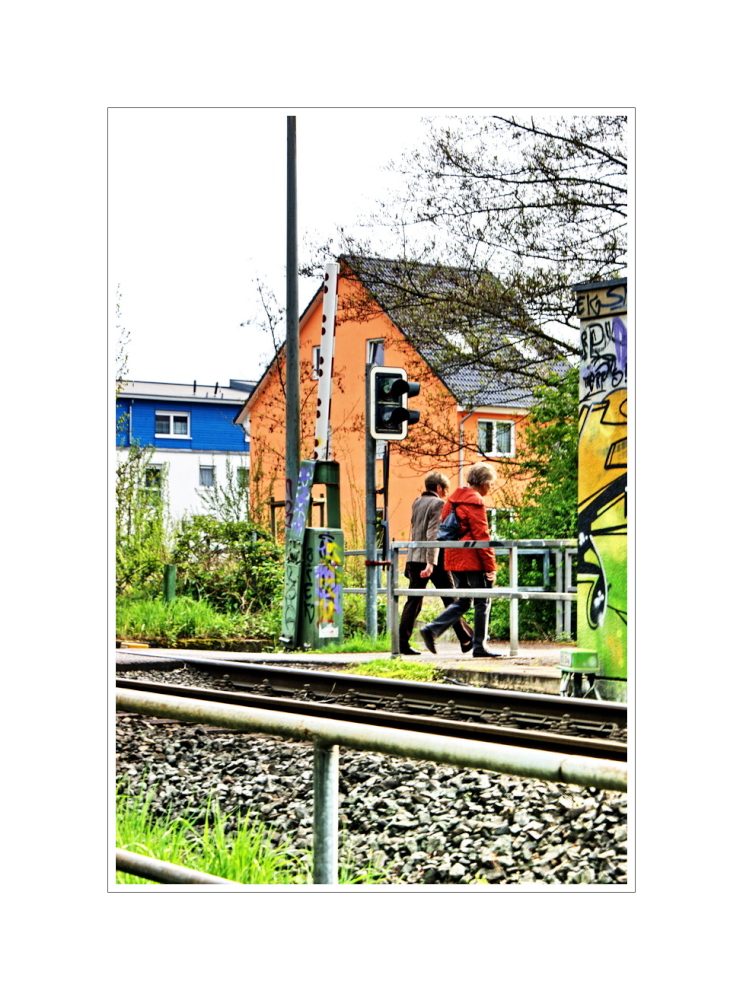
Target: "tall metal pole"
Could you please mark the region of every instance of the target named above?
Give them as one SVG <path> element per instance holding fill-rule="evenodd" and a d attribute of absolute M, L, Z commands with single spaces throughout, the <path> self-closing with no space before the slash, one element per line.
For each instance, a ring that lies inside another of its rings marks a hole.
<path fill-rule="evenodd" d="M 366 408 L 365 448 L 366 536 L 366 631 L 369 638 L 376 638 L 378 633 L 377 618 L 377 568 L 374 564 L 377 558 L 376 553 L 376 440 L 371 436 L 370 429 L 372 416 L 369 412 L 370 391 L 369 386 L 371 364 L 367 364 L 365 384 Z"/>
<path fill-rule="evenodd" d="M 286 272 L 286 470 L 285 514 L 287 531 L 291 521 L 293 507 L 296 495 L 299 467 L 300 435 L 299 408 L 299 334 L 297 228 L 296 151 L 296 116 L 287 116 L 287 239 Z"/>

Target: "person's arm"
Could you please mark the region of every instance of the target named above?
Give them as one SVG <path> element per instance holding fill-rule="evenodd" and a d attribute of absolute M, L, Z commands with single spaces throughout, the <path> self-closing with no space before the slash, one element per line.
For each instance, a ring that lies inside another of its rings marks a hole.
<path fill-rule="evenodd" d="M 425 537 L 427 541 L 437 541 L 438 529 L 442 519 L 442 510 L 449 505 L 439 501 L 435 503 L 432 502 L 427 512 L 426 533 Z M 425 567 L 419 575 L 423 578 L 428 578 L 432 573 L 438 558 L 439 548 L 430 548 L 426 550 L 426 556 L 427 562 Z"/>

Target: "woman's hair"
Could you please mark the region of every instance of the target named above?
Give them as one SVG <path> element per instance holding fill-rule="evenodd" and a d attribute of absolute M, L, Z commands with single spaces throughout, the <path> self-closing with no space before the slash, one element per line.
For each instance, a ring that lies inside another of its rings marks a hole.
<path fill-rule="evenodd" d="M 446 476 L 439 472 L 434 471 L 428 474 L 425 479 L 424 484 L 427 491 L 435 492 L 437 486 L 441 486 L 448 491 L 450 486 L 450 481 Z"/>
<path fill-rule="evenodd" d="M 478 486 L 488 484 L 494 482 L 497 477 L 496 469 L 489 463 L 480 462 L 473 465 L 468 472 L 467 477 L 468 484 L 472 486 Z"/>

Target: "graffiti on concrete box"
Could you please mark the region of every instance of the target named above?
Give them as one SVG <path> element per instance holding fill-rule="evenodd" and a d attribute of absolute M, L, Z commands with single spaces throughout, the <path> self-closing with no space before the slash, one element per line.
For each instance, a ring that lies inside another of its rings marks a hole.
<path fill-rule="evenodd" d="M 627 621 L 627 338 L 626 315 L 610 315 L 616 312 L 626 313 L 626 286 L 618 285 L 608 289 L 582 290 L 578 300 L 581 319 L 580 415 L 579 420 L 578 604 L 578 644 L 597 651 L 602 675 L 626 677 Z"/>
<path fill-rule="evenodd" d="M 320 637 L 336 637 L 340 633 L 334 620 L 341 607 L 342 569 L 343 558 L 341 549 L 334 535 L 329 532 L 324 532 L 320 535 L 318 551 L 318 563 L 314 570 L 315 586 L 315 601 L 317 608 L 317 619 L 318 633 Z"/>

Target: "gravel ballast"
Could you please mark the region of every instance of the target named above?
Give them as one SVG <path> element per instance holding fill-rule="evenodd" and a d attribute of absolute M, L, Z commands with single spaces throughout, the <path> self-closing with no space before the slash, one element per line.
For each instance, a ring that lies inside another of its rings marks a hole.
<path fill-rule="evenodd" d="M 354 875 L 373 868 L 385 870 L 384 883 L 504 884 L 529 882 L 623 884 L 627 882 L 627 798 L 626 794 L 362 752 L 340 748 L 341 860 Z M 140 715 L 120 715 L 117 721 L 117 780 L 127 782 L 132 795 L 154 787 L 153 812 L 197 818 L 210 795 L 224 814 L 239 816 L 249 812 L 268 826 L 274 844 L 288 846 L 299 860 L 307 861 L 312 846 L 313 746 L 260 735 L 215 731 L 188 724 L 156 722 Z M 167 673 L 127 672 L 126 676 L 208 687 L 232 686 L 185 668 Z"/>

